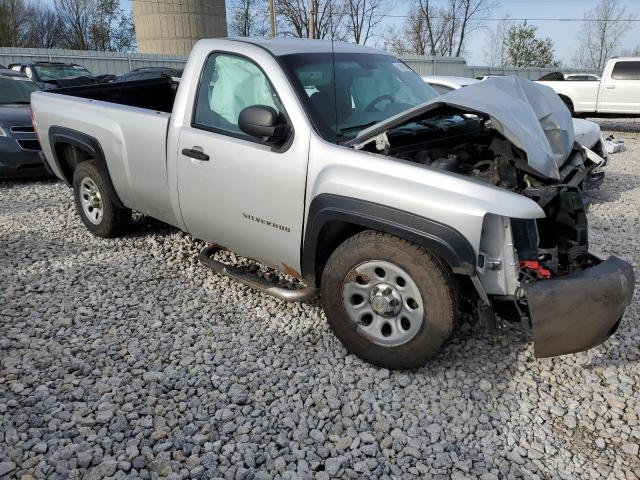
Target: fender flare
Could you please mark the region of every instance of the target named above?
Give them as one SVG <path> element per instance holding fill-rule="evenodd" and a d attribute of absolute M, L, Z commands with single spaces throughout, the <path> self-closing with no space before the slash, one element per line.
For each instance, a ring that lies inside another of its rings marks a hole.
<path fill-rule="evenodd" d="M 86 152 L 94 159 L 99 170 L 105 181 L 109 194 L 117 206 L 122 208 L 126 208 L 119 197 L 112 182 L 103 150 L 98 140 L 82 132 L 64 127 L 58 126 L 53 126 L 49 128 L 48 136 L 54 161 L 59 171 L 63 173 L 65 183 L 72 188 L 72 177 L 68 178 L 66 173 L 62 167 L 62 163 L 58 157 L 57 144 L 68 144 L 76 147 Z"/>
<path fill-rule="evenodd" d="M 316 279 L 316 264 L 319 241 L 324 227 L 333 222 L 342 222 L 394 235 L 422 246 L 442 259 L 455 273 L 470 276 L 476 274 L 476 254 L 470 243 L 460 232 L 442 223 L 391 207 L 359 199 L 333 194 L 322 194 L 314 198 L 309 209 L 301 254 L 302 274 L 305 279 Z"/>

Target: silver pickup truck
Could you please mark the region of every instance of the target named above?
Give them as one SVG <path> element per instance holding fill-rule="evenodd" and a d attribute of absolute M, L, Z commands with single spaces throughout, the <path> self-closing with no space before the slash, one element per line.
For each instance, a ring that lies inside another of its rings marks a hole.
<path fill-rule="evenodd" d="M 399 59 L 370 48 L 340 43 L 286 39 L 216 39 L 197 42 L 180 80 L 168 78 L 72 88 L 32 95 L 35 122 L 46 160 L 57 176 L 72 186 L 77 210 L 87 228 L 97 236 L 110 237 L 127 232 L 132 209 L 177 227 L 210 244 L 199 256 L 205 266 L 283 299 L 305 301 L 319 292 L 329 325 L 348 350 L 374 364 L 392 368 L 414 368 L 439 352 L 463 307 L 473 311 L 490 327 L 496 316 L 531 326 L 536 356 L 545 357 L 581 351 L 600 344 L 615 331 L 633 294 L 634 276 L 630 265 L 614 256 L 604 259 L 590 253 L 583 189 L 594 188 L 603 178 L 604 159 L 574 141 L 570 114 L 552 90 L 515 77 L 492 79 L 440 97 Z M 265 283 L 255 275 L 214 259 L 219 249 L 227 249 L 299 279 L 291 288 Z"/>

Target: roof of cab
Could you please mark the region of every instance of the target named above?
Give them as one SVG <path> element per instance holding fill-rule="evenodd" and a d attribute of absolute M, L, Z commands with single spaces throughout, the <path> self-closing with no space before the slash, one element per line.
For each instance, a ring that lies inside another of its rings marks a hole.
<path fill-rule="evenodd" d="M 267 50 L 276 56 L 281 56 L 291 54 L 318 53 L 329 53 L 333 51 L 337 53 L 356 53 L 385 54 L 387 53 L 370 47 L 344 42 L 333 42 L 329 40 L 317 40 L 293 38 L 239 37 L 232 37 L 224 40 L 242 42 L 257 45 Z"/>

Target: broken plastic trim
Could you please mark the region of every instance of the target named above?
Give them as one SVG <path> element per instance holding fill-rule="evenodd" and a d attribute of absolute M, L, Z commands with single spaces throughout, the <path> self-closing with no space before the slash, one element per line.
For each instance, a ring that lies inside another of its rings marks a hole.
<path fill-rule="evenodd" d="M 217 246 L 210 246 L 204 248 L 200 253 L 198 257 L 199 262 L 216 273 L 226 276 L 245 285 L 282 300 L 298 302 L 303 302 L 311 299 L 317 295 L 317 289 L 310 287 L 294 290 L 276 286 L 272 283 L 262 279 L 253 274 L 215 260 L 211 257 L 224 249 Z"/>

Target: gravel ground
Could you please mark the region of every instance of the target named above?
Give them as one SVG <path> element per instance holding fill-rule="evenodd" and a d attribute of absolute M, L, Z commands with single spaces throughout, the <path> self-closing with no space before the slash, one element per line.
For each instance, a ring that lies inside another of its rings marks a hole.
<path fill-rule="evenodd" d="M 625 133 L 640 133 L 640 116 L 632 117 L 610 117 L 600 116 L 598 117 L 592 117 L 587 119 L 599 124 L 603 130 L 611 130 L 615 137 L 624 138 Z"/>
<path fill-rule="evenodd" d="M 348 354 L 330 332 L 318 303 L 288 304 L 248 289 L 199 267 L 194 259 L 203 244 L 193 243 L 188 235 L 142 218 L 128 237 L 109 241 L 90 237 L 74 212 L 70 190 L 58 182 L 0 183 L 0 477 L 70 478 L 139 477 L 255 479 L 278 478 L 479 478 L 486 480 L 501 478 L 640 478 L 640 404 L 637 399 L 640 384 L 640 297 L 637 293 L 618 333 L 604 345 L 586 353 L 546 360 L 534 360 L 532 347 L 517 328 L 507 327 L 491 336 L 474 322 L 462 324 L 439 357 L 416 372 L 393 372 L 375 368 Z M 627 151 L 612 156 L 604 187 L 596 194 L 590 215 L 592 242 L 597 249 L 630 260 L 640 278 L 640 137 L 627 135 Z"/>

